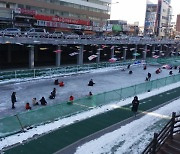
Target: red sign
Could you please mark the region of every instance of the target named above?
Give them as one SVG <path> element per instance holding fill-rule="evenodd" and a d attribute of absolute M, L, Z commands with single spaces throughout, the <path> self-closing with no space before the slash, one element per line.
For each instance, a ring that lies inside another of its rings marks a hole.
<path fill-rule="evenodd" d="M 50 16 L 44 15 L 36 14 L 34 15 L 35 19 L 40 20 L 49 21 L 60 22 L 72 24 L 83 25 L 89 26 L 90 25 L 90 21 L 88 21 L 77 19 L 73 19 L 60 17 Z"/>

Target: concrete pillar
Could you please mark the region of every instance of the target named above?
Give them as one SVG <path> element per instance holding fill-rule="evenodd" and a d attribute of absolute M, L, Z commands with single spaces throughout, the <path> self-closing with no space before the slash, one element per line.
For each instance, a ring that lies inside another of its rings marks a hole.
<path fill-rule="evenodd" d="M 59 44 L 57 47 L 57 51 L 58 50 L 60 51 L 56 52 L 56 67 L 60 67 L 61 63 L 61 54 L 60 49 L 61 51 L 61 46 Z"/>
<path fill-rule="evenodd" d="M 179 48 L 180 50 L 180 45 L 178 44 L 177 43 L 177 47 L 175 51 L 175 56 L 178 56 Z"/>
<path fill-rule="evenodd" d="M 159 54 L 159 56 L 161 56 L 162 50 L 162 45 L 160 45 Z"/>
<path fill-rule="evenodd" d="M 145 60 L 147 55 L 147 45 L 144 46 L 143 56 L 143 60 Z"/>
<path fill-rule="evenodd" d="M 100 53 L 101 49 L 100 46 L 98 50 L 97 48 L 97 54 L 96 63 L 99 63 L 100 61 Z"/>
<path fill-rule="evenodd" d="M 127 50 L 126 45 L 123 51 L 123 60 L 126 60 L 127 52 Z"/>
<path fill-rule="evenodd" d="M 152 58 L 155 54 L 155 47 L 156 47 L 154 43 L 152 46 Z"/>
<path fill-rule="evenodd" d="M 34 48 L 35 50 L 34 46 L 30 46 L 32 47 L 29 47 L 29 68 L 32 69 L 34 68 Z"/>
<path fill-rule="evenodd" d="M 7 56 L 8 60 L 7 58 L 8 63 L 11 63 L 12 59 L 11 50 L 11 46 L 12 45 L 8 44 L 8 51 L 7 52 L 8 56 L 7 54 L 8 58 Z"/>
<path fill-rule="evenodd" d="M 79 53 L 77 59 L 77 64 L 79 65 L 83 65 L 83 55 L 84 45 L 81 45 L 79 51 Z"/>
<path fill-rule="evenodd" d="M 166 49 L 165 56 L 168 57 L 171 49 L 169 45 L 166 45 Z"/>
<path fill-rule="evenodd" d="M 114 58 L 114 46 L 112 46 L 111 49 L 111 58 Z"/>
<path fill-rule="evenodd" d="M 133 59 L 137 60 L 136 59 L 137 48 L 137 44 L 135 44 L 134 54 L 133 52 L 134 56 L 133 54 Z"/>

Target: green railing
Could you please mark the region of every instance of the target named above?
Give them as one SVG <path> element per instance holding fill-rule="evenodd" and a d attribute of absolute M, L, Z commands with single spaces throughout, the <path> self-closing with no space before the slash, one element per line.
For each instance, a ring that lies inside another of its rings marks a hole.
<path fill-rule="evenodd" d="M 52 68 L 38 69 L 32 69 L 22 70 L 8 71 L 4 71 L 0 72 L 0 81 L 2 81 L 12 79 L 21 79 L 32 78 L 45 77 L 59 75 L 63 74 L 76 73 L 78 72 L 91 70 L 101 68 L 112 67 L 128 65 L 129 64 L 133 62 L 131 61 L 128 61 L 124 62 L 119 62 L 111 63 L 107 62 L 97 63 L 90 64 L 78 65 L 68 66 Z"/>
<path fill-rule="evenodd" d="M 124 66 L 126 65 L 135 63 L 137 61 L 141 61 L 141 59 L 136 59 L 138 60 L 128 60 L 119 62 L 109 63 L 111 62 L 94 63 L 90 64 L 78 65 L 68 66 L 51 68 L 39 69 L 32 69 L 22 70 L 8 71 L 4 71 L 0 72 L 0 81 L 8 80 L 13 79 L 21 79 L 34 78 L 43 77 L 54 76 L 72 73 L 77 73 L 83 71 L 87 71 L 100 68 L 115 67 L 120 66 Z M 171 58 L 160 58 L 156 59 L 152 58 L 147 58 L 146 61 L 149 64 L 163 64 L 172 63 L 173 61 L 174 66 L 177 62 L 177 65 L 180 64 L 180 57 L 173 57 Z"/>
<path fill-rule="evenodd" d="M 146 61 L 147 63 L 154 64 L 167 64 L 176 65 L 180 65 L 180 57 L 178 56 L 176 57 L 169 57 L 165 58 L 167 57 L 163 58 L 156 58 L 158 59 L 152 58 L 147 58 Z"/>
<path fill-rule="evenodd" d="M 19 113 L 15 116 L 11 116 L 0 119 L 0 137 L 4 137 L 23 130 L 25 128 L 31 127 L 46 123 L 51 122 L 57 119 L 61 119 L 61 118 L 70 116 L 84 111 L 89 110 L 95 107 L 107 104 L 111 102 L 115 102 L 139 94 L 158 88 L 174 83 L 179 82 L 180 80 L 180 74 L 179 74 L 167 77 L 156 80 L 154 80 L 124 88 L 119 89 L 91 96 L 92 97 L 87 97 L 73 101 L 73 105 L 67 105 L 67 102 L 59 102 L 58 104 L 50 106 L 41 107 L 41 106 L 37 109 L 35 109 L 21 113 Z"/>

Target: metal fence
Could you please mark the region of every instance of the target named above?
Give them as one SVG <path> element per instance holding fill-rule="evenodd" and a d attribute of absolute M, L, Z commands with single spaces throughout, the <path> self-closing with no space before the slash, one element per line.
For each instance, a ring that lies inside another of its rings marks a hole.
<path fill-rule="evenodd" d="M 118 62 L 111 63 L 109 62 L 96 63 L 80 65 L 67 66 L 51 68 L 37 69 L 18 70 L 12 71 L 4 71 L 0 72 L 0 81 L 8 80 L 13 79 L 18 79 L 35 78 L 42 77 L 55 76 L 59 76 L 64 74 L 75 73 L 92 70 L 94 69 L 103 68 L 114 67 L 121 66 L 125 66 L 129 64 L 133 64 L 142 62 L 142 59 L 137 59 L 139 60 L 129 60 Z M 174 57 L 170 58 L 161 58 L 157 59 L 149 58 L 146 60 L 147 64 L 167 64 L 172 62 L 177 65 L 179 64 L 180 66 L 180 57 Z"/>
<path fill-rule="evenodd" d="M 37 69 L 18 70 L 12 71 L 4 71 L 0 72 L 0 81 L 14 79 L 18 79 L 35 78 L 42 77 L 55 76 L 59 76 L 65 74 L 76 73 L 80 72 L 87 71 L 100 68 L 114 67 L 119 66 L 124 66 L 129 64 L 133 62 L 131 61 L 125 61 L 127 62 L 122 62 L 108 63 L 110 62 L 94 63 L 90 64 L 78 65 L 67 66 L 51 68 Z"/>
<path fill-rule="evenodd" d="M 57 104 L 50 106 L 41 107 L 41 106 L 37 109 L 32 110 L 23 112 L 18 114 L 14 116 L 11 116 L 0 119 L 0 137 L 4 137 L 24 130 L 24 128 L 33 127 L 42 124 L 54 121 L 54 120 L 63 118 L 64 117 L 72 116 L 73 115 L 84 111 L 89 110 L 95 107 L 107 104 L 113 102 L 122 100 L 132 96 L 146 92 L 150 90 L 156 89 L 170 84 L 175 83 L 180 81 L 180 74 L 179 74 L 167 77 L 156 80 L 154 80 L 139 84 L 128 87 L 115 90 L 91 96 L 92 97 L 87 97 L 75 100 L 74 99 L 73 105 L 68 105 L 67 102 L 60 102 Z"/>

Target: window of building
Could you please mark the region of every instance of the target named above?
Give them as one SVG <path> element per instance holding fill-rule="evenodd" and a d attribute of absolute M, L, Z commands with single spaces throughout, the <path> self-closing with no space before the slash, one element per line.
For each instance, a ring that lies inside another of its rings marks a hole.
<path fill-rule="evenodd" d="M 20 4 L 18 4 L 18 8 L 24 8 L 24 5 Z"/>
<path fill-rule="evenodd" d="M 6 3 L 6 8 L 10 8 L 10 4 L 8 3 Z"/>
<path fill-rule="evenodd" d="M 31 8 L 31 6 L 27 5 L 26 4 L 26 9 L 30 10 Z"/>

